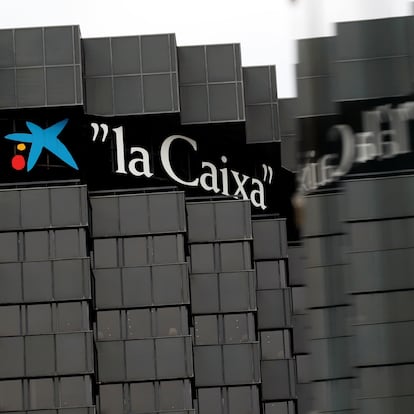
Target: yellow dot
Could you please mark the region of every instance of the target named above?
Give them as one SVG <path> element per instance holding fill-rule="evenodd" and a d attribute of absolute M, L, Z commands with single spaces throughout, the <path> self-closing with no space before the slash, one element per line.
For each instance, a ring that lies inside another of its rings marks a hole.
<path fill-rule="evenodd" d="M 24 151 L 26 148 L 25 144 L 21 143 L 17 145 L 17 149 L 20 151 Z"/>

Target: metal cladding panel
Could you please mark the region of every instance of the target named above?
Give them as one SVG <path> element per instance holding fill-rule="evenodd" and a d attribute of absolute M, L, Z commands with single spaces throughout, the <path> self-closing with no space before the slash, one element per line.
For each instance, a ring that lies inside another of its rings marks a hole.
<path fill-rule="evenodd" d="M 265 219 L 267 220 L 255 220 L 252 222 L 253 230 L 253 242 L 254 260 L 260 260 L 282 258 L 287 257 L 287 249 L 286 228 L 285 219 L 275 219 L 271 220 Z"/>
<path fill-rule="evenodd" d="M 256 274 L 257 282 L 257 290 L 266 290 L 279 289 L 287 287 L 287 279 L 286 264 L 285 260 L 265 260 L 263 261 L 255 261 Z"/>
<path fill-rule="evenodd" d="M 320 381 L 312 383 L 313 390 L 313 394 L 315 397 L 314 406 L 324 412 L 342 412 L 342 411 L 355 409 L 355 402 L 352 397 L 355 386 L 354 379 L 337 379 L 339 380 L 324 381 Z"/>
<path fill-rule="evenodd" d="M 1 73 L 0 82 L 4 84 L 5 94 L 0 97 L 0 109 L 13 109 L 35 107 L 70 106 L 83 104 L 83 97 L 82 88 L 80 88 L 81 80 L 79 75 L 81 66 L 80 45 L 80 34 L 78 26 L 56 26 L 58 27 L 10 29 L 0 31 L 0 43 L 5 53 L 0 62 Z M 14 85 L 13 90 L 9 85 Z"/>
<path fill-rule="evenodd" d="M 370 179 L 366 179 L 355 181 L 347 181 L 344 188 L 346 196 L 345 201 L 346 213 L 345 220 L 350 221 L 357 221 L 392 218 L 405 217 L 414 215 L 414 192 L 413 188 L 414 176 L 389 177 Z M 398 203 L 394 202 L 398 199 Z"/>
<path fill-rule="evenodd" d="M 257 291 L 258 321 L 258 330 L 287 328 L 291 327 L 291 293 L 290 289 L 280 289 L 276 290 L 271 290 Z"/>
<path fill-rule="evenodd" d="M 86 113 L 100 115 L 131 115 L 179 112 L 177 66 L 177 57 L 175 35 L 171 34 L 164 35 L 151 35 L 105 38 L 83 39 L 82 43 L 84 51 L 86 95 Z"/>
<path fill-rule="evenodd" d="M 309 311 L 311 327 L 310 334 L 311 339 L 317 339 L 347 336 L 351 334 L 351 327 L 349 323 L 351 319 L 351 308 L 348 306 L 339 306 L 335 307 L 312 309 Z"/>
<path fill-rule="evenodd" d="M 141 267 L 94 269 L 96 296 L 96 309 L 132 308 L 187 304 L 189 303 L 189 285 L 187 264 L 173 264 L 169 265 L 157 265 Z"/>
<path fill-rule="evenodd" d="M 250 384 L 256 383 L 260 381 L 259 353 L 258 343 L 246 343 L 242 344 L 215 345 L 197 346 L 194 347 L 194 363 L 195 381 L 196 387 Z"/>
<path fill-rule="evenodd" d="M 199 414 L 208 414 L 212 413 L 221 414 L 260 414 L 259 395 L 259 391 L 257 386 L 231 386 L 233 387 L 213 388 L 198 388 L 197 392 L 198 408 Z"/>
<path fill-rule="evenodd" d="M 355 343 L 356 365 L 361 366 L 385 365 L 392 364 L 411 363 L 414 359 L 413 347 L 414 339 L 413 321 L 405 322 L 355 326 Z"/>
<path fill-rule="evenodd" d="M 246 139 L 248 143 L 259 142 L 280 141 L 279 113 L 278 108 L 276 73 L 276 68 L 273 66 L 259 66 L 257 67 L 247 67 L 243 68 L 243 79 L 245 96 L 246 114 Z"/>
<path fill-rule="evenodd" d="M 290 399 L 294 399 L 296 394 L 295 387 L 296 380 L 294 360 L 288 360 L 261 361 L 262 383 L 262 401 L 277 400 Z"/>
<path fill-rule="evenodd" d="M 250 203 L 239 200 L 234 201 L 212 202 L 208 202 L 186 203 L 188 226 L 188 231 L 189 243 L 224 241 L 251 239 L 252 235 Z"/>
<path fill-rule="evenodd" d="M 289 274 L 289 286 L 300 286 L 305 285 L 305 254 L 306 254 L 303 246 L 296 247 L 290 246 L 288 249 L 288 256 L 289 258 L 288 262 Z"/>
<path fill-rule="evenodd" d="M 350 336 L 348 337 L 344 337 L 313 340 L 311 342 L 312 366 L 312 379 L 317 380 L 338 379 L 347 378 L 352 376 L 351 355 L 353 349 L 351 346 L 351 342 L 353 338 Z M 339 354 L 341 357 L 337 358 Z"/>
<path fill-rule="evenodd" d="M 253 272 L 243 271 L 241 272 L 233 272 L 214 274 L 190 274 L 191 299 L 191 308 L 193 314 L 212 314 L 217 313 L 248 312 L 256 309 L 255 279 Z"/>
<path fill-rule="evenodd" d="M 181 112 L 181 124 L 191 124 L 198 123 L 244 121 L 244 102 L 240 51 L 240 44 L 224 44 L 216 45 L 181 47 L 177 48 L 178 54 Z"/>
<path fill-rule="evenodd" d="M 332 236 L 309 238 L 305 239 L 304 245 L 307 251 L 307 262 L 306 260 L 307 271 L 312 268 L 342 265 L 346 264 L 347 258 L 343 249 L 346 240 L 344 235 L 332 235 Z"/>

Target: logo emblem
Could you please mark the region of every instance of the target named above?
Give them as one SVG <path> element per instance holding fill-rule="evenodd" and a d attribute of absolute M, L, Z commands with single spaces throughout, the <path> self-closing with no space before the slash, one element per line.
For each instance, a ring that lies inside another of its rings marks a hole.
<path fill-rule="evenodd" d="M 27 170 L 28 172 L 34 167 L 40 156 L 43 149 L 44 148 L 51 152 L 65 163 L 78 171 L 78 166 L 70 153 L 66 147 L 58 138 L 58 136 L 67 124 L 68 120 L 67 118 L 49 127 L 44 129 L 31 122 L 26 122 L 26 125 L 31 133 L 13 133 L 5 136 L 6 139 L 19 142 L 17 149 L 22 152 L 26 147 L 23 143 L 27 143 L 31 144 L 27 165 Z M 23 169 L 25 165 L 25 160 L 23 156 L 17 153 L 12 160 L 12 167 L 17 170 Z"/>

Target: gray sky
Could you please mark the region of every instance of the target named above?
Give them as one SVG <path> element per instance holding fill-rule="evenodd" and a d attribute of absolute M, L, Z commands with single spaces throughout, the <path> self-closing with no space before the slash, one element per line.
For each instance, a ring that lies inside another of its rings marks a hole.
<path fill-rule="evenodd" d="M 176 33 L 178 46 L 232 42 L 241 43 L 242 57 L 242 65 L 247 66 L 267 64 L 276 64 L 277 70 L 279 97 L 295 96 L 296 92 L 294 77 L 294 65 L 296 61 L 295 39 L 316 36 L 334 35 L 334 22 L 361 19 L 388 17 L 410 14 L 413 9 L 412 0 L 217 0 L 35 0 L 3 0 L 0 15 L 0 28 L 6 28 L 74 24 L 80 24 L 82 37 L 93 37 L 169 33 Z"/>

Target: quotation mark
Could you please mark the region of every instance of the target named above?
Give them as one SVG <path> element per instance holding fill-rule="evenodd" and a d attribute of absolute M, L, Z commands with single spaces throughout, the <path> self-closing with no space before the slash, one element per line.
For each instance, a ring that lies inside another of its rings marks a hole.
<path fill-rule="evenodd" d="M 104 142 L 106 141 L 108 134 L 108 125 L 103 123 L 99 125 L 96 123 L 91 123 L 91 127 L 93 128 L 94 134 L 92 140 L 94 143 L 98 137 L 98 135 L 101 128 L 103 133 L 100 141 Z"/>
<path fill-rule="evenodd" d="M 273 171 L 272 167 L 269 166 L 265 164 L 262 164 L 262 167 L 264 172 L 264 176 L 263 180 L 264 182 L 268 181 L 269 184 L 271 184 L 273 179 Z"/>

